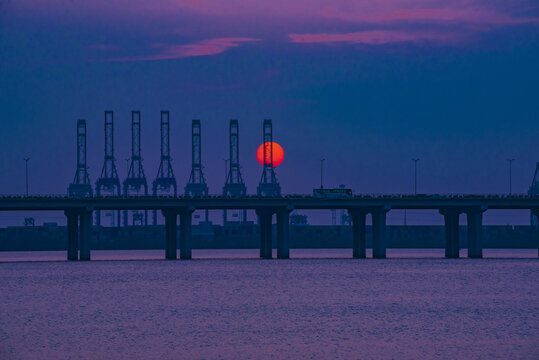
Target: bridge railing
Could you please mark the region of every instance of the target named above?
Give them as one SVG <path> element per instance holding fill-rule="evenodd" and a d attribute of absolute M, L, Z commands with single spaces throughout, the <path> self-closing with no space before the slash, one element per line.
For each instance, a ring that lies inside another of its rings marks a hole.
<path fill-rule="evenodd" d="M 249 194 L 241 197 L 227 196 L 213 194 L 202 196 L 190 196 L 180 195 L 176 196 L 170 195 L 159 195 L 155 196 L 151 195 L 111 195 L 89 196 L 79 197 L 60 194 L 42 194 L 28 195 L 12 194 L 0 195 L 0 200 L 33 200 L 92 199 L 186 199 L 262 199 L 269 198 L 292 199 L 312 199 L 317 201 L 326 199 L 330 200 L 343 199 L 415 199 L 480 199 L 539 199 L 539 195 L 517 194 L 458 194 L 454 193 L 448 194 L 391 194 L 376 193 L 372 194 L 356 194 L 350 197 L 335 198 L 315 197 L 309 194 L 290 194 L 276 197 L 266 196 L 261 196 L 254 194 Z"/>

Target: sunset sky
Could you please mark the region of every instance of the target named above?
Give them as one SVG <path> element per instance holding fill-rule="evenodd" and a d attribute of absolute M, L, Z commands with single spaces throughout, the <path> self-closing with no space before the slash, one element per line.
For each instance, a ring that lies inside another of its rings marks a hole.
<path fill-rule="evenodd" d="M 287 156 L 276 172 L 284 193 L 310 193 L 319 183 L 320 158 L 325 158 L 326 186 L 345 184 L 357 193 L 401 193 L 413 191 L 413 157 L 419 157 L 419 193 L 500 193 L 509 191 L 507 158 L 513 158 L 513 190 L 520 193 L 527 192 L 539 155 L 539 2 L 533 1 L 429 1 L 425 0 L 349 1 L 256 1 L 46 0 L 0 1 L 0 193 L 24 193 L 24 156 L 30 156 L 32 193 L 64 193 L 75 172 L 75 121 L 81 117 L 88 121 L 90 177 L 95 183 L 103 162 L 103 110 L 114 110 L 117 166 L 122 181 L 126 173 L 126 159 L 130 153 L 130 110 L 142 111 L 142 149 L 147 179 L 152 182 L 157 172 L 159 152 L 159 110 L 170 110 L 173 164 L 180 189 L 187 183 L 190 167 L 190 120 L 201 118 L 203 135 L 203 161 L 211 194 L 222 192 L 229 118 L 240 120 L 242 171 L 250 193 L 254 193 L 262 171 L 255 154 L 262 141 L 262 119 L 273 118 L 274 140 L 282 145 Z"/>

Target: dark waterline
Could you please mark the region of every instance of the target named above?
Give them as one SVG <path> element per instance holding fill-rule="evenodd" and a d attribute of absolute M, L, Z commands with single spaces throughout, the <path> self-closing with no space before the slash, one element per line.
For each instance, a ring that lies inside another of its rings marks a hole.
<path fill-rule="evenodd" d="M 98 261 L 109 260 L 164 260 L 164 250 L 157 249 L 155 250 L 92 250 L 92 260 Z M 30 251 L 28 252 L 0 252 L 0 262 L 66 261 L 66 251 Z M 193 251 L 193 259 L 255 259 L 259 257 L 259 249 L 218 249 L 212 250 L 200 249 Z M 291 259 L 346 259 L 352 257 L 352 249 L 290 249 Z M 444 249 L 387 249 L 387 255 L 388 259 L 416 259 L 420 258 L 429 259 L 435 259 L 444 258 Z M 487 259 L 506 259 L 510 258 L 519 259 L 526 259 L 537 258 L 537 249 L 484 249 L 483 256 Z M 460 258 L 467 258 L 467 249 L 461 249 Z M 367 258 L 372 257 L 372 250 L 367 248 Z M 275 248 L 272 255 L 276 258 Z"/>

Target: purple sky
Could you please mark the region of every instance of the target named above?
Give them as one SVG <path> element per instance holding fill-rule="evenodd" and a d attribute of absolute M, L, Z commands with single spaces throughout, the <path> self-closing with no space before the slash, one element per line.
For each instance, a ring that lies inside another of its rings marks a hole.
<path fill-rule="evenodd" d="M 64 193 L 75 172 L 74 131 L 77 118 L 88 119 L 90 179 L 95 182 L 101 170 L 103 154 L 103 110 L 115 110 L 117 167 L 123 180 L 129 149 L 130 110 L 142 110 L 144 167 L 150 183 L 157 173 L 159 146 L 159 110 L 169 109 L 172 123 L 172 154 L 179 187 L 183 189 L 189 173 L 190 145 L 190 119 L 201 118 L 203 130 L 203 160 L 211 193 L 220 193 L 223 181 L 229 118 L 240 119 L 242 165 L 249 192 L 255 192 L 261 171 L 254 154 L 261 141 L 262 119 L 274 119 L 275 139 L 285 148 L 286 158 L 276 172 L 285 193 L 310 193 L 319 180 L 319 159 L 324 157 L 328 187 L 344 183 L 358 193 L 393 193 L 412 192 L 412 157 L 419 157 L 419 191 L 427 193 L 500 193 L 508 191 L 508 158 L 517 158 L 513 164 L 513 191 L 526 193 L 538 158 L 539 88 L 539 6 L 537 1 L 312 1 L 169 1 L 115 0 L 99 1 L 21 0 L 0 2 L 0 154 L 0 193 L 24 192 L 24 156 L 30 156 L 32 193 Z M 519 215 L 520 222 L 527 221 L 527 215 Z"/>

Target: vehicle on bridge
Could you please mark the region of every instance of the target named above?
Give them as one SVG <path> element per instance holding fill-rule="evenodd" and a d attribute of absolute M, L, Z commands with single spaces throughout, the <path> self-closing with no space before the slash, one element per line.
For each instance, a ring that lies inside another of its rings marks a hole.
<path fill-rule="evenodd" d="M 317 188 L 313 189 L 313 197 L 318 198 L 328 198 L 332 199 L 341 198 L 349 198 L 353 197 L 352 190 L 347 188 L 341 187 L 338 188 L 331 188 L 327 189 L 323 188 Z"/>

